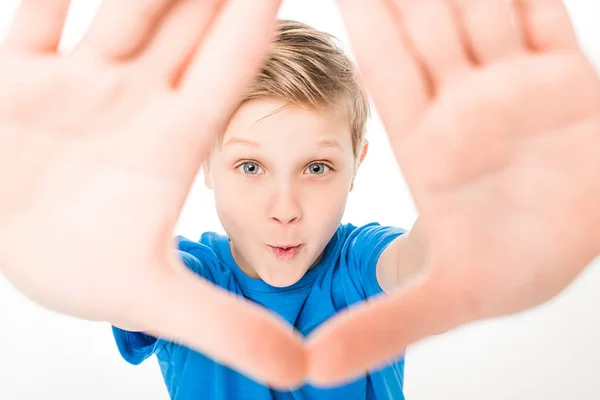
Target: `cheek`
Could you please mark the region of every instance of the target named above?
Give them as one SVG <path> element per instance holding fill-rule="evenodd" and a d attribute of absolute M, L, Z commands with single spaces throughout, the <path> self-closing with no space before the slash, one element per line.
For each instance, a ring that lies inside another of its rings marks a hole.
<path fill-rule="evenodd" d="M 242 225 L 244 222 L 244 217 L 248 214 L 248 210 L 252 208 L 251 200 L 248 196 L 244 196 L 242 188 L 228 177 L 223 174 L 215 177 L 213 184 L 213 191 L 216 209 L 220 219 L 225 228 L 233 228 L 233 225 Z"/>
<path fill-rule="evenodd" d="M 244 185 L 240 185 L 239 178 L 236 176 L 234 171 L 228 171 L 223 167 L 220 166 L 213 174 L 213 188 L 215 199 L 220 204 L 225 207 L 230 208 L 231 204 L 235 204 L 245 198 L 243 195 L 245 189 Z"/>
<path fill-rule="evenodd" d="M 265 197 L 263 192 L 256 187 L 248 187 L 248 185 L 230 180 L 229 182 L 221 181 L 214 188 L 215 204 L 218 216 L 223 227 L 230 235 L 235 236 L 238 242 L 249 235 L 255 234 L 259 232 L 264 224 L 265 212 Z"/>
<path fill-rule="evenodd" d="M 305 211 L 310 215 L 312 220 L 325 221 L 340 219 L 345 207 L 348 196 L 348 191 L 345 185 L 336 183 L 331 185 L 325 185 L 320 188 L 316 188 L 311 191 L 307 205 L 307 209 Z"/>

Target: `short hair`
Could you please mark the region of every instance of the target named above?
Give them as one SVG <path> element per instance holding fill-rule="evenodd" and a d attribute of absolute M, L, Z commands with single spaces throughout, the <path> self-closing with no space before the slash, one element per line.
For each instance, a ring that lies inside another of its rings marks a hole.
<path fill-rule="evenodd" d="M 271 44 L 258 74 L 254 80 L 244 101 L 267 97 L 276 97 L 294 105 L 327 110 L 341 107 L 342 111 L 346 113 L 350 124 L 354 156 L 358 157 L 366 132 L 366 125 L 370 112 L 368 98 L 360 84 L 353 64 L 341 48 L 336 37 L 300 22 L 289 20 L 278 20 L 274 39 Z"/>

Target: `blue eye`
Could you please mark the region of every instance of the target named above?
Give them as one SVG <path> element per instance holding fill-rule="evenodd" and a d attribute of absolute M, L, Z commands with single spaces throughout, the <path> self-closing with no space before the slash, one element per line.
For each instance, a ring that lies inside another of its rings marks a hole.
<path fill-rule="evenodd" d="M 308 166 L 307 170 L 308 170 L 310 174 L 321 175 L 331 169 L 329 166 L 323 163 L 313 163 Z"/>
<path fill-rule="evenodd" d="M 238 169 L 241 167 L 244 174 L 250 175 L 254 175 L 258 174 L 261 168 L 256 163 L 252 162 L 244 162 L 237 167 Z"/>

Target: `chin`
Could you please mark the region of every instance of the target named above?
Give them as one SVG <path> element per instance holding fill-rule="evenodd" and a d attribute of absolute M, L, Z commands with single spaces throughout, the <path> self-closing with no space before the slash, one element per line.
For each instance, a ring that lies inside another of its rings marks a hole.
<path fill-rule="evenodd" d="M 282 288 L 291 286 L 298 282 L 302 278 L 306 272 L 306 269 L 300 272 L 294 271 L 281 271 L 273 272 L 273 270 L 269 273 L 259 274 L 261 279 L 268 284 L 274 287 Z M 276 270 L 282 266 L 274 266 Z"/>

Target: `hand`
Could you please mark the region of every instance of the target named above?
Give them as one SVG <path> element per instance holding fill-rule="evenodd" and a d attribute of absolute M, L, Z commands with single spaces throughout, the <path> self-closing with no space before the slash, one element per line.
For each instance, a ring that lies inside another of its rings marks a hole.
<path fill-rule="evenodd" d="M 172 236 L 177 219 L 195 176 L 216 135 L 224 126 L 259 67 L 274 26 L 279 1 L 137 1 L 105 0 L 87 35 L 71 54 L 58 54 L 57 48 L 69 4 L 69 0 L 24 0 L 0 53 L 0 271 L 25 295 L 47 308 L 83 319 L 108 321 L 120 327 L 142 330 L 184 343 L 269 385 L 288 387 L 304 379 L 304 349 L 298 335 L 265 310 L 240 300 L 189 273 L 173 249 Z"/>
<path fill-rule="evenodd" d="M 401 354 L 409 344 L 468 322 L 519 312 L 544 303 L 562 291 L 600 252 L 600 80 L 580 49 L 565 9 L 560 0 L 514 0 L 514 24 L 509 3 L 504 0 L 471 1 L 467 0 L 377 1 L 346 0 L 339 2 L 363 74 L 388 133 L 393 149 L 417 205 L 428 250 L 423 273 L 390 296 L 353 308 L 313 334 L 309 341 L 312 366 L 309 375 L 313 383 L 328 384 L 352 378 Z"/>

